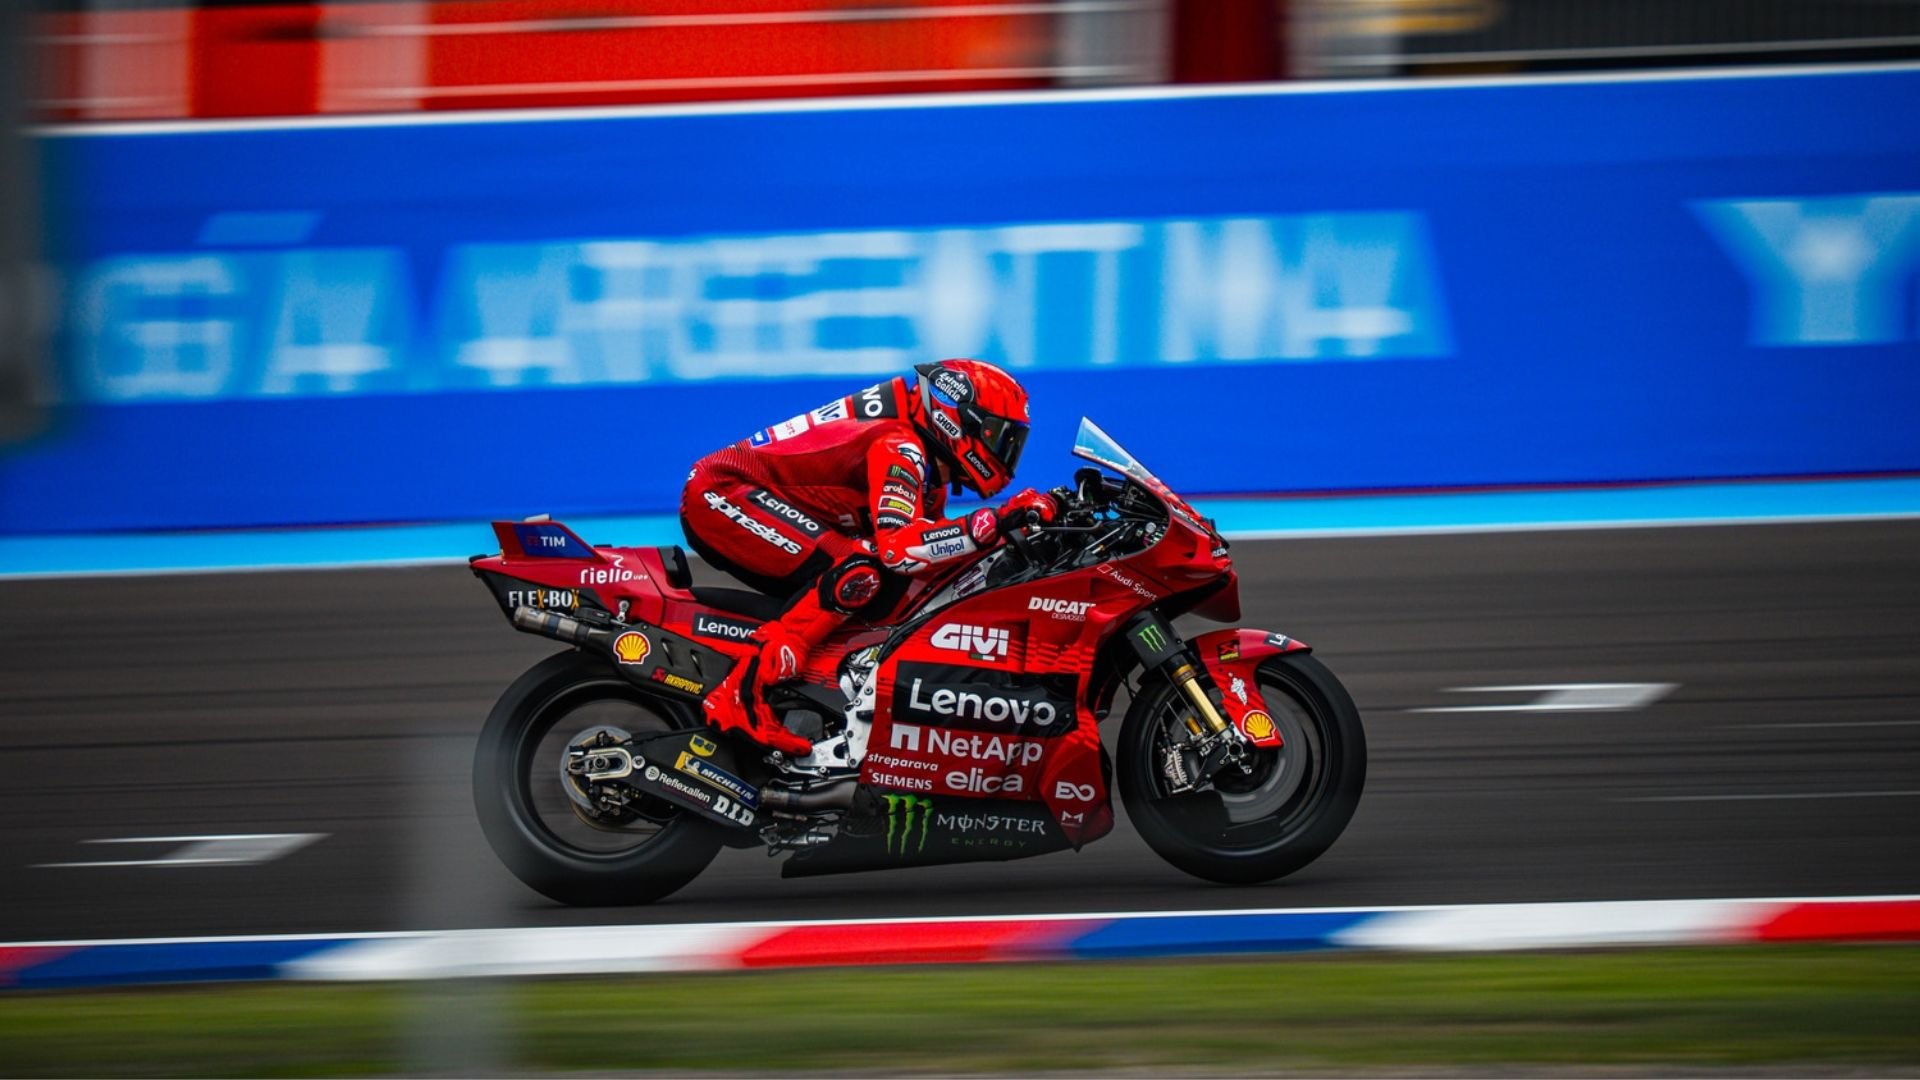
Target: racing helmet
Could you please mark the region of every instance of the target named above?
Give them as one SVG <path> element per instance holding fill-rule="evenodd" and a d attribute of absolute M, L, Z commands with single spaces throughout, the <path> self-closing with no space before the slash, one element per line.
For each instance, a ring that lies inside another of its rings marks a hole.
<path fill-rule="evenodd" d="M 917 390 L 908 394 L 909 414 L 930 449 L 948 461 L 955 481 L 989 498 L 1005 488 L 1013 475 L 1029 431 L 1028 393 L 1008 373 L 993 364 L 973 359 L 948 359 L 916 366 Z"/>

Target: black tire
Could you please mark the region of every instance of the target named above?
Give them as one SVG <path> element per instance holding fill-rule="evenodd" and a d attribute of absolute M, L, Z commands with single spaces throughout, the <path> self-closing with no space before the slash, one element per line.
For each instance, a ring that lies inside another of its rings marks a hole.
<path fill-rule="evenodd" d="M 621 831 L 597 829 L 571 813 L 559 773 L 561 754 L 541 751 L 589 711 L 600 710 L 628 731 L 682 729 L 699 726 L 699 718 L 684 705 L 645 694 L 611 670 L 605 661 L 571 649 L 540 662 L 515 681 L 492 708 L 478 741 L 473 776 L 474 801 L 482 828 L 497 857 L 525 884 L 562 904 L 588 906 L 643 904 L 665 897 L 693 880 L 714 858 L 723 842 L 718 827 L 666 803 L 649 803 L 650 816 Z"/>
<path fill-rule="evenodd" d="M 1359 803 L 1366 771 L 1365 737 L 1358 711 L 1342 685 L 1325 666 L 1308 654 L 1298 653 L 1271 658 L 1258 667 L 1258 682 L 1286 744 L 1276 750 L 1262 752 L 1254 776 L 1222 779 L 1222 809 L 1237 816 L 1224 831 L 1199 826 L 1201 817 L 1162 810 L 1159 805 L 1169 794 L 1155 748 L 1169 724 L 1180 724 L 1179 689 L 1161 678 L 1144 685 L 1126 714 L 1120 737 L 1120 791 L 1132 823 L 1153 850 L 1170 864 L 1201 879 L 1228 884 L 1252 884 L 1274 880 L 1303 868 L 1326 851 L 1343 832 Z"/>

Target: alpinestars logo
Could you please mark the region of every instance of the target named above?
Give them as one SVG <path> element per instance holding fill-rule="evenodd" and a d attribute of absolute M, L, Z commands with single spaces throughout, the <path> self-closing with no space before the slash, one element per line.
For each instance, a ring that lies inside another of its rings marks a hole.
<path fill-rule="evenodd" d="M 886 809 L 885 816 L 887 824 L 885 838 L 886 851 L 890 856 L 924 852 L 934 804 L 931 800 L 922 796 L 889 794 L 883 796 Z"/>
<path fill-rule="evenodd" d="M 724 497 L 709 490 L 702 495 L 709 507 L 726 517 L 742 528 L 773 546 L 790 554 L 800 554 L 803 548 L 799 543 L 781 534 L 775 529 L 753 518 Z"/>
<path fill-rule="evenodd" d="M 1055 618 L 1068 621 L 1085 621 L 1087 614 L 1094 605 L 1092 601 L 1078 601 L 1044 597 L 1031 597 L 1028 610 L 1046 612 Z"/>
<path fill-rule="evenodd" d="M 975 659 L 985 661 L 1004 658 L 1009 654 L 1010 632 L 1003 628 L 988 628 L 970 625 L 947 623 L 938 628 L 930 638 L 930 644 L 937 648 L 962 652 Z"/>

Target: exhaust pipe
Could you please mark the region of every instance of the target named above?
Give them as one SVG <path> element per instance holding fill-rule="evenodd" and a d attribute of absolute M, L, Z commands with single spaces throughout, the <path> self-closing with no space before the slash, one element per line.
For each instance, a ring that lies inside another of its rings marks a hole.
<path fill-rule="evenodd" d="M 525 606 L 514 608 L 511 617 L 511 624 L 519 630 L 544 636 L 570 644 L 581 645 L 604 643 L 608 636 L 607 631 L 590 625 L 574 618 Z"/>
<path fill-rule="evenodd" d="M 763 787 L 760 792 L 761 810 L 808 812 L 825 809 L 843 809 L 851 807 L 854 795 L 858 786 L 856 778 L 846 778 L 817 789 L 797 792 L 786 788 Z"/>

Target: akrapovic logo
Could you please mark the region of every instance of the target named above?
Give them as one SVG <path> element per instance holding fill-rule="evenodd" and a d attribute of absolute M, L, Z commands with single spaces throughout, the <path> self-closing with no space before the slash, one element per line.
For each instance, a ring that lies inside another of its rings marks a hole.
<path fill-rule="evenodd" d="M 776 529 L 752 517 L 724 497 L 712 491 L 703 492 L 703 497 L 710 507 L 747 531 L 771 545 L 790 554 L 799 554 L 804 548 L 796 541 L 783 535 Z"/>
<path fill-rule="evenodd" d="M 928 639 L 934 647 L 960 652 L 979 660 L 1003 659 L 1009 654 L 1010 634 L 1007 629 L 948 623 L 941 626 Z"/>

